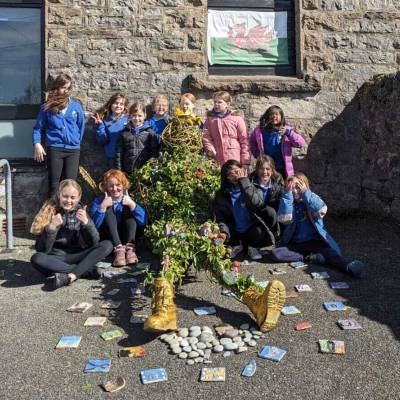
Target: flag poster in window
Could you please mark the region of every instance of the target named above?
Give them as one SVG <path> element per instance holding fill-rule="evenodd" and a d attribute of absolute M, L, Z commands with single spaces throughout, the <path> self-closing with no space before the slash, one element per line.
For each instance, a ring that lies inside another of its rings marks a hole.
<path fill-rule="evenodd" d="M 244 65 L 271 66 L 285 64 L 289 64 L 288 55 L 287 12 L 266 12 L 235 10 L 230 11 L 224 10 L 208 10 L 208 57 L 210 65 L 220 64 L 225 65 Z"/>

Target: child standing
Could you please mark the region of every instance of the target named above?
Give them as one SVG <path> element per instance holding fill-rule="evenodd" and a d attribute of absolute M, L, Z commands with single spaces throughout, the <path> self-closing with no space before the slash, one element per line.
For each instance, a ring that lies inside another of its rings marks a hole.
<path fill-rule="evenodd" d="M 213 98 L 214 104 L 213 110 L 209 112 L 204 126 L 203 139 L 203 146 L 208 156 L 215 159 L 221 165 L 230 160 L 235 160 L 244 165 L 250 164 L 250 157 L 248 141 L 248 137 L 244 120 L 240 113 L 231 109 L 231 105 L 232 99 L 229 93 L 221 91 L 214 94 Z"/>
<path fill-rule="evenodd" d="M 74 180 L 68 179 L 61 182 L 55 195 L 42 206 L 31 227 L 31 233 L 38 236 L 35 247 L 37 251 L 30 260 L 36 269 L 47 276 L 54 275 L 54 289 L 68 285 L 82 277 L 97 277 L 97 269 L 95 265 L 112 251 L 112 245 L 110 241 L 99 242 L 99 235 L 93 222 L 87 214 L 86 209 L 79 204 L 82 192 L 80 187 Z"/>
<path fill-rule="evenodd" d="M 158 156 L 159 146 L 157 138 L 148 121 L 145 121 L 145 106 L 141 103 L 134 103 L 129 110 L 129 115 L 130 119 L 128 124 L 118 140 L 116 155 L 116 163 L 117 169 L 121 169 L 129 175 L 134 169 L 142 167 L 147 161 Z"/>
<path fill-rule="evenodd" d="M 137 227 L 144 227 L 147 222 L 147 215 L 144 209 L 131 198 L 128 192 L 130 184 L 125 174 L 121 171 L 112 169 L 105 173 L 99 186 L 104 195 L 95 199 L 91 207 L 90 212 L 96 227 L 100 231 L 101 235 L 111 240 L 114 247 L 115 259 L 113 263 L 114 267 L 120 267 L 138 262 L 135 245 Z"/>
<path fill-rule="evenodd" d="M 77 100 L 70 98 L 70 94 L 73 84 L 72 78 L 66 74 L 60 74 L 49 86 L 47 99 L 41 108 L 33 131 L 34 159 L 38 162 L 43 162 L 47 154 L 49 190 L 50 196 L 56 192 L 59 183 L 62 178 L 76 180 L 79 166 L 80 147 L 84 132 L 85 118 L 81 104 Z M 44 135 L 47 148 L 47 153 L 41 143 L 42 139 L 42 135 Z"/>
<path fill-rule="evenodd" d="M 287 179 L 286 191 L 284 195 L 281 199 L 278 215 L 278 220 L 284 224 L 287 225 L 282 236 L 282 244 L 287 246 L 290 251 L 298 253 L 300 261 L 305 257 L 312 262 L 317 262 L 323 264 L 327 263 L 333 266 L 351 274 L 355 277 L 360 278 L 364 277 L 366 273 L 364 264 L 360 261 L 356 260 L 350 261 L 342 255 L 340 248 L 324 227 L 323 218 L 327 211 L 327 207 L 320 197 L 311 191 L 308 179 L 303 173 L 297 173 Z M 277 252 L 284 255 L 285 252 Z M 284 258 L 279 261 L 287 261 Z"/>
<path fill-rule="evenodd" d="M 170 120 L 170 118 L 168 114 L 168 110 L 169 104 L 167 96 L 163 95 L 157 95 L 153 100 L 152 104 L 152 108 L 154 113 L 151 118 L 147 121 L 150 127 L 155 133 L 157 135 L 158 143 L 161 143 L 161 135 L 164 130 L 168 124 Z"/>
<path fill-rule="evenodd" d="M 190 93 L 184 93 L 180 98 L 179 104 L 179 108 L 176 108 L 175 113 L 176 118 L 184 118 L 182 119 L 192 125 L 197 127 L 201 130 L 203 127 L 203 122 L 201 117 L 196 115 L 194 111 L 196 101 L 196 97 Z"/>
<path fill-rule="evenodd" d="M 120 135 L 125 128 L 129 120 L 128 111 L 128 100 L 124 95 L 117 93 L 112 96 L 105 105 L 96 112 L 93 117 L 96 127 L 96 139 L 99 144 L 103 145 L 106 156 L 108 160 L 108 168 L 115 168 L 115 162 L 118 139 Z"/>
<path fill-rule="evenodd" d="M 270 106 L 261 117 L 259 125 L 255 128 L 250 137 L 250 150 L 254 157 L 265 154 L 273 158 L 275 165 L 277 171 L 285 178 L 294 174 L 294 170 L 292 160 L 292 148 L 302 148 L 305 144 L 304 140 L 291 126 L 286 124 L 283 110 L 277 106 Z"/>

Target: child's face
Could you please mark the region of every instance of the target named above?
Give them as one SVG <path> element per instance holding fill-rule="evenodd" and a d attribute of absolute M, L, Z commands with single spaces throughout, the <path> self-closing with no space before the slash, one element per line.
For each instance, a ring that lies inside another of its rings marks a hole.
<path fill-rule="evenodd" d="M 289 184 L 288 186 L 289 188 L 292 192 L 294 199 L 297 201 L 301 199 L 301 195 L 302 191 L 301 189 L 303 185 L 302 184 L 298 179 L 294 178 Z"/>
<path fill-rule="evenodd" d="M 80 200 L 80 195 L 78 191 L 72 186 L 67 186 L 62 189 L 62 190 L 59 195 L 60 206 L 63 210 L 67 211 L 71 211 L 72 210 L 76 207 Z"/>
<path fill-rule="evenodd" d="M 134 127 L 138 127 L 142 126 L 145 120 L 145 114 L 143 111 L 139 110 L 135 112 L 137 113 L 131 115 L 131 120 Z"/>
<path fill-rule="evenodd" d="M 72 83 L 70 82 L 68 82 L 61 87 L 57 89 L 57 91 L 59 95 L 63 95 L 69 93 L 72 87 Z"/>
<path fill-rule="evenodd" d="M 190 100 L 187 98 L 183 98 L 181 101 L 180 106 L 181 104 L 181 109 L 185 112 L 190 111 L 194 109 L 194 105 L 191 100 Z"/>
<path fill-rule="evenodd" d="M 225 112 L 228 107 L 229 107 L 230 103 L 226 102 L 223 99 L 217 98 L 215 99 L 214 100 L 214 110 L 217 112 Z"/>
<path fill-rule="evenodd" d="M 157 100 L 155 104 L 154 105 L 154 111 L 157 116 L 161 117 L 165 115 L 167 113 L 168 109 L 168 102 L 165 100 L 160 99 L 162 100 Z"/>
<path fill-rule="evenodd" d="M 257 174 L 259 178 L 265 182 L 269 182 L 272 176 L 272 173 L 273 171 L 269 162 L 264 162 L 261 168 L 257 169 Z"/>
<path fill-rule="evenodd" d="M 276 111 L 272 114 L 271 121 L 273 125 L 279 125 L 280 125 L 280 124 L 282 120 L 281 114 L 277 111 Z"/>
<path fill-rule="evenodd" d="M 241 168 L 237 166 L 234 165 L 230 167 L 229 171 L 228 169 L 227 178 L 230 183 L 235 184 L 238 182 L 238 173 Z"/>
<path fill-rule="evenodd" d="M 111 111 L 114 115 L 119 116 L 124 112 L 125 108 L 125 101 L 122 99 L 117 99 L 111 106 Z"/>
<path fill-rule="evenodd" d="M 110 177 L 107 181 L 106 186 L 106 190 L 109 195 L 114 199 L 119 199 L 123 194 L 124 189 L 122 183 L 117 179 L 113 177 Z"/>

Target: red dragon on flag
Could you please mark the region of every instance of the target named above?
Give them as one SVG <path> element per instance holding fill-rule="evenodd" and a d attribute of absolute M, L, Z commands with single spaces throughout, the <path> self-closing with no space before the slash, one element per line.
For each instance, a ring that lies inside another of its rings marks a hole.
<path fill-rule="evenodd" d="M 253 52 L 259 50 L 263 50 L 268 52 L 269 45 L 274 38 L 276 33 L 271 27 L 267 26 L 263 26 L 259 24 L 251 28 L 246 32 L 246 23 L 239 23 L 231 26 L 228 32 L 228 40 L 234 47 L 232 50 L 233 54 L 242 50 Z"/>

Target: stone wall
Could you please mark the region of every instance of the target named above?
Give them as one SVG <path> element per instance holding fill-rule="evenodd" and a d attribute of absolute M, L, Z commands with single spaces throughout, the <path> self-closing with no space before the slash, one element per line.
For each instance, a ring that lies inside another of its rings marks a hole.
<path fill-rule="evenodd" d="M 351 102 L 359 88 L 374 75 L 392 73 L 398 70 L 400 62 L 400 1 L 393 0 L 295 0 L 297 19 L 297 54 L 298 76 L 293 78 L 255 77 L 249 79 L 239 77 L 225 78 L 207 76 L 206 37 L 207 2 L 203 0 L 47 0 L 46 57 L 48 75 L 55 75 L 62 71 L 71 73 L 76 81 L 76 93 L 82 100 L 88 115 L 117 91 L 123 91 L 132 99 L 148 102 L 156 93 L 167 93 L 172 104 L 176 104 L 180 92 L 191 90 L 199 99 L 198 105 L 200 113 L 211 107 L 212 92 L 219 89 L 230 90 L 234 96 L 234 105 L 244 111 L 249 128 L 253 128 L 260 116 L 269 105 L 278 104 L 284 109 L 287 118 L 309 143 L 326 124 L 337 119 Z M 97 178 L 103 172 L 101 148 L 95 143 L 93 130 L 88 126 L 82 153 L 82 162 Z M 358 209 L 358 198 L 355 194 L 354 201 L 342 201 L 338 195 L 330 206 L 333 211 L 342 211 L 349 205 Z M 297 168 L 311 170 L 321 168 L 318 164 L 305 164 L 316 157 L 304 158 L 307 149 L 298 152 Z M 17 198 L 25 196 L 24 188 L 20 188 Z M 324 193 L 335 192 L 336 188 L 327 187 Z M 324 154 L 329 158 L 331 150 L 325 149 Z M 340 166 L 349 170 L 351 164 Z"/>

